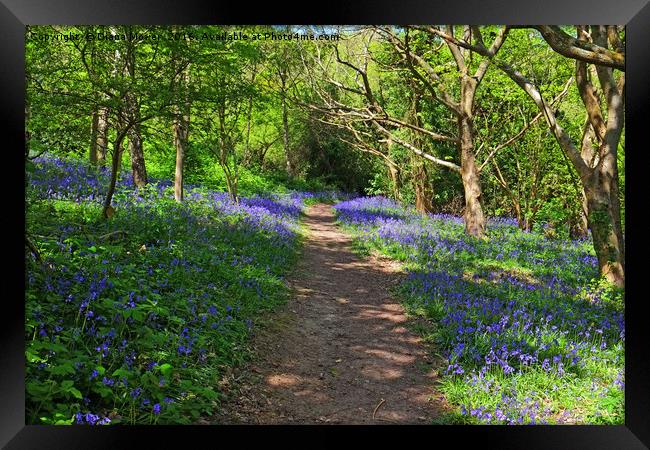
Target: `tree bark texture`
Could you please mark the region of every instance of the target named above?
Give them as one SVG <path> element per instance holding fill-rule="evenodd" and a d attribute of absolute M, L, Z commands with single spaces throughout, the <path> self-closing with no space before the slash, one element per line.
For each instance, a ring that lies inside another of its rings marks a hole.
<path fill-rule="evenodd" d="M 174 192 L 175 200 L 180 203 L 183 199 L 184 193 L 183 180 L 184 162 L 189 139 L 190 111 L 190 103 L 187 91 L 189 84 L 189 67 L 183 73 L 181 86 L 184 93 L 183 98 L 177 99 L 175 110 L 175 116 L 173 125 L 174 137 L 174 145 L 176 149 L 176 160 L 175 171 Z"/>
<path fill-rule="evenodd" d="M 461 176 L 463 184 L 465 197 L 465 207 L 464 216 L 466 232 L 470 235 L 481 238 L 485 236 L 486 218 L 483 211 L 480 175 L 475 159 L 474 138 L 473 111 L 475 93 L 480 80 L 470 76 L 461 70 L 462 75 L 461 82 L 460 114 L 458 118 L 459 142 L 459 150 L 461 162 Z"/>
<path fill-rule="evenodd" d="M 426 166 L 422 163 L 416 165 L 413 178 L 416 204 L 416 209 L 423 214 L 427 214 L 433 212 L 432 197 L 433 192 L 432 191 L 431 185 L 428 179 L 428 174 L 426 170 Z"/>
<path fill-rule="evenodd" d="M 89 160 L 90 164 L 95 165 L 97 164 L 98 158 L 97 144 L 98 130 L 99 114 L 97 110 L 92 110 L 91 129 L 91 140 L 90 145 Z"/>
<path fill-rule="evenodd" d="M 135 187 L 140 188 L 145 186 L 147 182 L 147 176 L 144 156 L 143 151 L 143 143 L 140 124 L 140 106 L 135 92 L 131 90 L 126 94 L 126 105 L 128 121 L 131 126 L 128 128 L 129 150 L 131 162 L 133 181 Z M 136 58 L 134 45 L 131 43 L 127 46 L 126 61 L 126 67 L 129 76 L 133 84 L 135 84 L 135 68 Z"/>
<path fill-rule="evenodd" d="M 123 150 L 123 142 L 128 132 L 128 128 L 124 128 L 119 130 L 115 140 L 112 158 L 111 177 L 107 194 L 103 205 L 102 216 L 106 219 L 110 218 L 109 210 L 111 209 L 112 198 L 115 190 L 117 178 L 120 168 L 120 162 Z"/>
<path fill-rule="evenodd" d="M 98 109 L 97 119 L 96 150 L 98 164 L 105 164 L 108 144 L 109 121 L 109 109 L 106 107 L 102 107 Z"/>
<path fill-rule="evenodd" d="M 475 160 L 473 141 L 473 127 L 471 122 L 462 116 L 459 120 L 461 165 L 461 175 L 464 189 L 465 203 L 464 219 L 466 232 L 470 235 L 477 237 L 483 237 L 485 234 L 486 220 L 482 206 L 482 194 L 479 174 Z"/>

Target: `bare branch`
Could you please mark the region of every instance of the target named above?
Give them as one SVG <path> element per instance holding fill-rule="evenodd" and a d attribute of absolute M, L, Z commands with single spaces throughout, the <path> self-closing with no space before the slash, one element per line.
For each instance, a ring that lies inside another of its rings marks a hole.
<path fill-rule="evenodd" d="M 456 116 L 460 115 L 460 111 L 458 103 L 449 95 L 442 85 L 440 77 L 425 59 L 415 53 L 411 52 L 410 47 L 408 28 L 403 42 L 389 30 L 383 29 L 380 30 L 387 36 L 393 47 L 405 57 L 409 69 L 417 79 L 423 83 L 434 100 L 441 103 L 445 106 Z M 414 63 L 415 61 L 436 84 L 436 87 L 416 69 Z"/>
<path fill-rule="evenodd" d="M 387 136 L 394 141 L 417 154 L 417 155 L 429 160 L 436 164 L 449 168 L 459 173 L 461 169 L 457 164 L 437 158 L 421 150 L 409 143 L 403 140 L 396 136 L 376 122 L 374 124 L 378 130 Z"/>

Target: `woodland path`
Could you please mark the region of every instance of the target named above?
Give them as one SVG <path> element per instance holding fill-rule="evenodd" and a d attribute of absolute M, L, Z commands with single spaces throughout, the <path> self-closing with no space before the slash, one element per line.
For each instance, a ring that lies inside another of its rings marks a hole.
<path fill-rule="evenodd" d="M 282 311 L 271 314 L 256 329 L 252 341 L 255 356 L 252 361 L 225 378 L 220 390 L 225 390 L 226 396 L 217 415 L 202 423 L 225 424 L 427 424 L 446 409 L 444 399 L 435 389 L 440 362 L 428 355 L 426 345 L 409 327 L 415 320 L 407 318 L 402 307 L 389 293 L 389 288 L 395 285 L 403 275 L 398 264 L 388 259 L 372 256 L 361 259 L 352 252 L 352 239 L 337 228 L 332 207 L 322 204 L 309 207 L 304 221 L 310 230 L 300 262 L 288 280 L 293 290 L 292 298 Z"/>

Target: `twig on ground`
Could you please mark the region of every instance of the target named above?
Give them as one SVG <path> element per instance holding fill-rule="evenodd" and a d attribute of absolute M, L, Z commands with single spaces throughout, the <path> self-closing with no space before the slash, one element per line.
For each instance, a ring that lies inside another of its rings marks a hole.
<path fill-rule="evenodd" d="M 373 412 L 373 417 L 372 415 L 373 420 L 375 420 L 375 416 L 377 411 L 380 407 L 385 401 L 383 398 L 381 400 L 375 408 Z"/>

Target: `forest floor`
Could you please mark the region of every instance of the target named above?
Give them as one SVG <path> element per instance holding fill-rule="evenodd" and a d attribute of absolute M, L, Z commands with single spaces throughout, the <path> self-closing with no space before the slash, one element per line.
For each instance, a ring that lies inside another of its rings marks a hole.
<path fill-rule="evenodd" d="M 267 315 L 256 328 L 252 340 L 253 356 L 250 361 L 225 377 L 219 390 L 226 393 L 218 414 L 199 423 L 227 424 L 428 424 L 447 409 L 444 397 L 434 389 L 442 362 L 413 330 L 418 324 L 416 319 L 407 318 L 403 308 L 389 291 L 403 276 L 399 263 L 374 255 L 362 259 L 353 252 L 352 239 L 337 228 L 332 207 L 318 203 L 308 209 L 304 222 L 309 231 L 298 266 L 288 279 L 293 293 L 292 297 L 281 311 Z"/>

